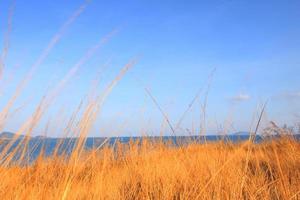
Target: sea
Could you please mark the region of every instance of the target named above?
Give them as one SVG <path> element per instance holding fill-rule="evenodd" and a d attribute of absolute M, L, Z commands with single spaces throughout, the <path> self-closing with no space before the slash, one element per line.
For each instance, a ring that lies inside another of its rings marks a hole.
<path fill-rule="evenodd" d="M 19 159 L 24 148 L 26 147 L 26 151 L 23 155 L 25 160 L 29 163 L 31 163 L 37 159 L 39 155 L 43 152 L 43 156 L 47 157 L 51 157 L 54 153 L 54 151 L 56 155 L 70 155 L 74 149 L 77 143 L 78 138 L 57 138 L 39 137 L 35 137 L 29 138 L 25 145 L 23 144 L 24 138 L 23 136 L 12 143 L 12 139 L 6 139 L 0 138 L 0 155 L 4 158 L 1 158 L 0 163 L 4 161 L 7 156 L 3 155 L 4 150 L 8 155 L 14 152 L 14 161 Z M 228 143 L 235 143 L 242 142 L 248 140 L 251 136 L 248 134 L 241 135 L 225 135 L 227 136 L 219 135 L 195 136 L 158 136 L 136 137 L 113 137 L 109 138 L 97 137 L 89 137 L 85 139 L 84 148 L 87 150 L 98 149 L 98 150 L 106 146 L 114 147 L 117 143 L 127 144 L 131 141 L 136 142 L 140 142 L 144 139 L 155 142 L 156 141 L 160 141 L 173 146 L 177 147 L 188 144 L 192 142 L 196 143 L 217 142 L 222 141 Z M 256 135 L 251 138 L 254 143 L 260 143 L 267 140 L 273 140 L 282 137 L 278 135 L 266 136 Z M 289 135 L 296 140 L 300 140 L 300 134 Z"/>

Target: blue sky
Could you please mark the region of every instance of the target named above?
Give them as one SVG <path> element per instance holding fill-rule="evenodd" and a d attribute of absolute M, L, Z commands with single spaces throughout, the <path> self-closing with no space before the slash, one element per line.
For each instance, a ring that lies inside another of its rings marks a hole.
<path fill-rule="evenodd" d="M 59 135 L 58 123 L 66 120 L 89 90 L 92 80 L 105 63 L 109 64 L 102 77 L 99 91 L 105 87 L 128 61 L 138 57 L 138 62 L 126 75 L 114 89 L 106 101 L 90 135 L 138 135 L 144 133 L 157 134 L 163 121 L 163 116 L 146 93 L 143 87 L 148 87 L 174 126 L 200 88 L 207 87 L 211 71 L 215 68 L 208 95 L 206 115 L 206 124 L 208 132 L 216 132 L 221 127 L 230 127 L 230 131 L 241 130 L 249 130 L 253 118 L 259 110 L 259 106 L 265 101 L 269 101 L 264 121 L 273 120 L 280 124 L 285 123 L 291 124 L 299 121 L 300 113 L 300 36 L 300 1 L 295 1 L 176 1 L 106 1 L 94 0 L 89 3 L 84 11 L 70 26 L 39 67 L 13 108 L 23 107 L 16 114 L 12 116 L 4 129 L 16 131 L 33 110 L 48 88 L 54 86 L 84 54 L 110 32 L 118 30 L 90 59 L 81 66 L 78 72 L 67 84 L 44 117 L 40 126 L 35 131 L 41 133 L 46 122 L 50 120 L 51 135 Z M 79 0 L 49 1 L 28 1 L 16 0 L 12 21 L 12 30 L 10 36 L 10 46 L 5 65 L 4 77 L 1 81 L 1 109 L 10 97 L 17 84 L 30 68 L 62 25 L 84 2 Z M 199 129 L 202 114 L 201 107 L 206 92 L 202 92 L 182 123 L 182 129 Z M 5 0 L 0 3 L 0 46 L 2 50 L 11 1 Z M 171 133 L 166 127 L 165 133 Z"/>

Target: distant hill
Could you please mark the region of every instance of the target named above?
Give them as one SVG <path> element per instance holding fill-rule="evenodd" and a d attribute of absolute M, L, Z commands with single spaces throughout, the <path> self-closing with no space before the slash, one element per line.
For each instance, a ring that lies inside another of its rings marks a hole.
<path fill-rule="evenodd" d="M 0 139 L 10 139 L 14 137 L 15 135 L 15 133 L 9 132 L 4 132 L 0 133 Z"/>
<path fill-rule="evenodd" d="M 0 139 L 12 139 L 16 134 L 12 132 L 7 131 L 3 131 L 5 132 L 0 133 Z M 34 137 L 29 136 L 30 138 L 39 139 L 44 139 L 49 138 L 41 135 L 36 135 L 38 136 L 32 136 Z M 24 135 L 20 135 L 19 138 L 23 138 L 25 137 Z"/>
<path fill-rule="evenodd" d="M 245 131 L 241 131 L 233 133 L 233 135 L 250 135 L 250 133 Z"/>
<path fill-rule="evenodd" d="M 0 134 L 0 139 L 12 139 L 16 134 L 12 132 L 5 131 L 1 133 Z M 23 138 L 26 136 L 22 135 L 19 135 L 19 138 Z"/>

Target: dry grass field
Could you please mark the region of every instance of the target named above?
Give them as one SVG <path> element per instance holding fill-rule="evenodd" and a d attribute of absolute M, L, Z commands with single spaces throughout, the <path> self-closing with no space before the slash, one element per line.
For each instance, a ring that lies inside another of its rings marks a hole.
<path fill-rule="evenodd" d="M 40 97 L 40 101 L 17 129 L 15 136 L 11 140 L 0 152 L 0 199 L 32 200 L 49 199 L 55 200 L 76 199 L 126 199 L 130 200 L 137 199 L 187 200 L 196 199 L 283 199 L 287 200 L 300 199 L 300 143 L 282 132 L 283 136 L 274 140 L 266 140 L 260 143 L 256 143 L 251 140 L 238 143 L 226 143 L 221 141 L 204 143 L 191 142 L 181 146 L 175 146 L 165 142 L 151 141 L 146 138 L 138 142 L 117 143 L 113 146 L 103 146 L 97 149 L 85 150 L 85 140 L 90 133 L 102 108 L 105 99 L 130 68 L 135 65 L 138 59 L 134 58 L 127 62 L 107 85 L 100 92 L 99 87 L 102 73 L 96 73 L 91 86 L 92 92 L 88 93 L 72 114 L 67 123 L 63 125 L 61 137 L 78 137 L 78 143 L 72 154 L 66 156 L 58 155 L 46 157 L 41 154 L 35 162 L 24 165 L 13 158 L 16 154 L 20 155 L 20 161 L 25 158 L 27 149 L 23 148 L 29 143 L 30 137 L 39 125 L 56 98 L 59 97 L 68 83 L 86 63 L 119 30 L 112 30 L 83 54 L 68 70 L 59 82 L 54 82 L 44 95 Z M 6 102 L 1 102 L 0 117 L 0 132 L 4 131 L 5 126 L 13 115 L 17 115 L 24 108 L 15 102 L 25 101 L 22 94 L 34 76 L 40 76 L 37 72 L 39 68 L 73 23 L 85 9 L 89 1 L 85 1 L 62 25 L 42 51 L 11 92 Z M 14 5 L 12 5 L 7 22 L 7 29 L 4 34 L 3 47 L 0 53 L 0 94 L 4 94 L 2 86 L 12 82 L 10 78 L 3 79 L 4 74 L 7 70 L 7 55 L 10 49 L 10 38 L 14 13 Z M 142 84 L 138 83 L 146 92 L 162 115 L 165 122 L 174 133 L 177 126 L 172 126 L 165 113 L 149 90 Z M 211 76 L 207 82 L 207 91 L 203 90 L 204 104 L 201 108 L 205 120 L 206 102 Z M 20 135 L 22 135 L 20 146 L 11 148 Z M 188 112 L 200 94 L 199 92 L 193 100 L 184 114 Z M 204 127 L 200 135 L 207 134 Z M 258 133 L 258 123 L 254 134 Z M 167 83 L 169 77 L 163 77 Z M 262 119 L 262 111 L 259 121 Z"/>
<path fill-rule="evenodd" d="M 125 144 L 117 144 L 113 147 L 106 147 L 97 151 L 75 151 L 68 159 L 59 156 L 46 159 L 41 157 L 32 165 L 26 166 L 10 165 L 0 168 L 1 177 L 0 186 L 0 193 L 1 199 L 300 199 L 300 143 L 284 136 L 280 139 L 259 144 L 254 144 L 249 141 L 237 144 L 232 144 L 220 142 L 203 144 L 192 143 L 181 147 L 176 147 L 158 142 L 153 142 L 145 140 L 140 143 L 132 142 Z"/>

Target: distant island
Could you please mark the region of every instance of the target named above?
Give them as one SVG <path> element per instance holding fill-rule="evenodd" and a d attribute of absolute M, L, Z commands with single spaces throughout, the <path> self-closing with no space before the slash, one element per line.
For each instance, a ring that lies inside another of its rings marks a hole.
<path fill-rule="evenodd" d="M 3 131 L 5 132 L 0 133 L 0 139 L 6 139 L 6 140 L 14 138 L 16 135 L 16 133 L 11 132 L 7 131 Z M 35 137 L 29 136 L 26 137 L 33 138 L 38 138 L 40 139 L 47 138 L 47 137 L 39 135 L 37 136 L 33 136 Z M 19 138 L 23 138 L 26 136 L 22 135 L 19 135 Z"/>

